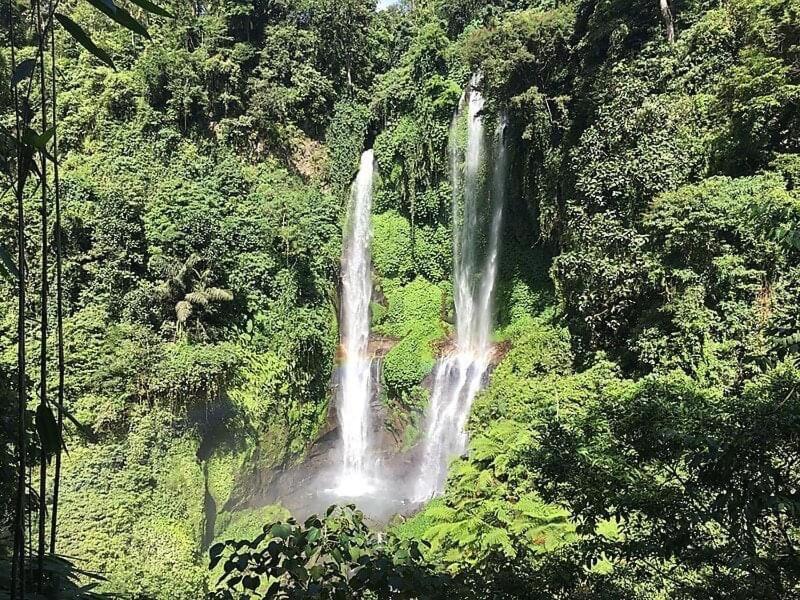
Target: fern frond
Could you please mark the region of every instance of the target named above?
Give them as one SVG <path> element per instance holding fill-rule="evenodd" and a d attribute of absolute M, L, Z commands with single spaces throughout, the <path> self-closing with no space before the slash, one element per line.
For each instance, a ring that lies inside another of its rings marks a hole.
<path fill-rule="evenodd" d="M 425 515 L 434 521 L 451 522 L 456 519 L 458 515 L 457 511 L 450 507 L 440 504 L 429 508 L 425 511 Z"/>
<path fill-rule="evenodd" d="M 516 551 L 513 545 L 510 537 L 506 531 L 500 528 L 492 528 L 482 535 L 481 542 L 481 548 L 485 551 L 495 549 L 499 549 L 507 556 L 512 558 L 516 556 Z"/>

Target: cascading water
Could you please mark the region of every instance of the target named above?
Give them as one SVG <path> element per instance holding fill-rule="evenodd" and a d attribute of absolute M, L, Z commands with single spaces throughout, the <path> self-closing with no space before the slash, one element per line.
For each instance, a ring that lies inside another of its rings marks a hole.
<path fill-rule="evenodd" d="M 370 322 L 370 307 L 372 288 L 370 250 L 370 225 L 374 164 L 373 150 L 367 150 L 362 154 L 358 174 L 352 187 L 347 226 L 342 255 L 341 334 L 341 349 L 343 356 L 337 400 L 337 408 L 341 434 L 342 462 L 334 493 L 345 496 L 360 496 L 370 491 L 367 457 L 370 446 L 369 434 L 370 430 L 369 413 L 372 394 L 371 359 L 369 352 Z"/>
<path fill-rule="evenodd" d="M 467 440 L 465 426 L 473 400 L 483 384 L 491 359 L 492 301 L 497 273 L 506 173 L 506 152 L 502 138 L 505 124 L 502 120 L 498 129 L 491 188 L 483 182 L 481 167 L 486 163 L 484 118 L 482 114 L 484 99 L 476 87 L 477 79 L 473 78 L 470 88 L 451 124 L 450 144 L 454 235 L 454 298 L 456 314 L 456 332 L 455 349 L 437 363 L 422 445 L 421 467 L 413 495 L 414 500 L 423 501 L 439 493 L 445 481 L 449 459 L 465 451 Z M 465 103 L 467 110 L 467 141 L 463 159 L 463 177 L 461 154 L 457 145 L 459 122 Z M 488 232 L 483 232 L 481 214 L 490 203 L 493 208 Z M 483 245 L 484 234 L 488 239 Z"/>

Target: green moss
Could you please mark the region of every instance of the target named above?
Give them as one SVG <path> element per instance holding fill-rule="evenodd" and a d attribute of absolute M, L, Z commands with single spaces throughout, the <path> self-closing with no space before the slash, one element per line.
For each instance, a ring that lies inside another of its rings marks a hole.
<path fill-rule="evenodd" d="M 235 487 L 237 475 L 243 471 L 246 465 L 250 452 L 219 448 L 212 453 L 206 463 L 207 483 L 207 490 L 211 495 L 217 507 L 222 507 L 229 499 Z"/>
<path fill-rule="evenodd" d="M 257 508 L 250 508 L 229 512 L 219 513 L 215 528 L 215 542 L 227 539 L 251 539 L 260 533 L 265 524 L 287 519 L 290 515 L 286 509 L 278 505 L 269 505 Z"/>
<path fill-rule="evenodd" d="M 413 265 L 411 248 L 410 225 L 408 220 L 395 211 L 390 211 L 372 216 L 372 226 L 373 234 L 371 248 L 373 265 L 379 277 L 397 279 L 404 282 L 409 280 L 413 272 Z"/>
<path fill-rule="evenodd" d="M 452 258 L 452 232 L 448 226 L 440 225 L 424 225 L 416 226 L 413 246 L 415 271 L 433 282 L 439 284 L 450 281 Z"/>
<path fill-rule="evenodd" d="M 383 305 L 374 302 L 370 304 L 370 317 L 371 327 L 374 328 L 377 324 L 381 323 L 386 315 L 386 309 Z"/>
<path fill-rule="evenodd" d="M 87 446 L 74 446 L 65 462 L 59 527 L 61 552 L 82 558 L 81 568 L 106 574 L 108 580 L 101 588 L 109 592 L 139 595 L 159 599 L 194 600 L 206 586 L 206 574 L 200 549 L 205 518 L 203 505 L 204 483 L 201 467 L 196 458 L 198 442 L 192 435 L 173 430 L 171 414 L 156 408 L 136 413 L 127 436 L 119 441 Z"/>
<path fill-rule="evenodd" d="M 291 363 L 287 362 L 286 358 L 270 351 L 248 353 L 238 377 L 238 385 L 229 392 L 232 401 L 244 410 L 247 423 L 254 429 L 252 433 L 257 440 L 258 452 L 251 455 L 251 460 L 257 460 L 256 469 L 268 469 L 288 459 L 295 458 L 303 453 L 323 424 L 327 407 L 323 397 L 309 397 L 308 382 L 303 380 L 294 385 L 297 375 Z"/>
<path fill-rule="evenodd" d="M 198 591 L 208 589 L 208 572 L 196 538 L 188 534 L 184 523 L 157 515 L 144 519 L 133 529 L 129 544 L 110 575 L 107 587 L 119 593 L 135 593 L 140 597 L 174 599 L 197 599 Z"/>
<path fill-rule="evenodd" d="M 452 255 L 452 241 L 450 227 L 434 224 L 417 224 L 412 232 L 410 220 L 395 210 L 391 210 L 372 216 L 373 238 L 371 247 L 373 264 L 379 277 L 398 279 L 404 283 L 409 281 L 415 274 L 421 275 L 430 281 L 437 283 L 449 280 Z"/>
<path fill-rule="evenodd" d="M 410 423 L 405 427 L 401 449 L 404 451 L 409 450 L 415 446 L 421 437 L 421 432 L 417 423 Z"/>
<path fill-rule="evenodd" d="M 434 343 L 444 335 L 445 330 L 439 316 L 442 311 L 443 294 L 441 289 L 420 276 L 407 285 L 400 287 L 395 281 L 384 289 L 388 303 L 388 311 L 382 323 L 377 329 L 378 333 L 399 338 L 399 342 L 385 356 L 383 366 L 383 382 L 387 389 L 390 400 L 406 397 L 432 370 L 435 363 Z"/>
<path fill-rule="evenodd" d="M 442 289 L 422 277 L 418 277 L 406 285 L 398 285 L 398 281 L 389 281 L 384 287 L 384 292 L 387 298 L 388 310 L 385 318 L 378 330 L 381 334 L 398 337 L 403 337 L 415 332 L 424 333 L 428 335 L 441 335 L 443 331 L 440 317 L 442 312 L 443 298 Z"/>
<path fill-rule="evenodd" d="M 431 345 L 435 338 L 414 331 L 414 334 L 406 337 L 386 355 L 383 365 L 383 381 L 392 397 L 400 397 L 407 394 L 432 371 L 435 361 Z"/>

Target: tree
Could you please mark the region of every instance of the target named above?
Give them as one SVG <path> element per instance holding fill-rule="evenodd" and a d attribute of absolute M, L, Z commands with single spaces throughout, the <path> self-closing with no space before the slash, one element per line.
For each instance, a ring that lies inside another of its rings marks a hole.
<path fill-rule="evenodd" d="M 369 63 L 368 33 L 374 16 L 374 2 L 367 0 L 311 0 L 308 6 L 314 28 L 320 37 L 321 45 L 319 58 L 336 86 L 341 87 L 346 84 L 351 93 L 368 82 L 361 79 L 369 74 L 366 67 Z"/>
<path fill-rule="evenodd" d="M 671 0 L 659 0 L 660 9 L 663 21 L 664 21 L 665 33 L 667 41 L 671 44 L 673 44 L 675 40 L 675 30 L 671 4 Z"/>
<path fill-rule="evenodd" d="M 785 361 L 741 389 L 725 394 L 705 388 L 680 372 L 648 377 L 623 392 L 602 395 L 597 403 L 579 408 L 567 416 L 550 413 L 542 429 L 541 446 L 530 454 L 530 466 L 539 470 L 538 483 L 546 500 L 565 503 L 579 523 L 578 531 L 615 564 L 635 569 L 638 580 L 660 582 L 668 596 L 702 599 L 718 593 L 719 597 L 776 600 L 790 597 L 800 586 L 800 492 L 797 488 L 797 465 L 800 458 L 800 371 L 795 363 Z M 598 524 L 609 518 L 619 523 L 620 536 L 610 537 L 598 532 Z"/>
<path fill-rule="evenodd" d="M 216 304 L 233 301 L 232 291 L 212 285 L 213 277 L 210 268 L 202 268 L 203 261 L 198 255 L 192 254 L 185 262 L 160 260 L 160 270 L 167 278 L 157 286 L 157 293 L 164 300 L 174 304 L 175 322 L 175 339 L 188 337 L 191 322 L 194 322 L 194 334 L 203 338 L 209 337 L 204 322 L 212 314 Z"/>

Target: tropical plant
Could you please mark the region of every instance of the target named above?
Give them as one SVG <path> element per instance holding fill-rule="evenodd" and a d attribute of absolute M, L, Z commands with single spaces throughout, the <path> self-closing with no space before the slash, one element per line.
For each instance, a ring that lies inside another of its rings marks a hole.
<path fill-rule="evenodd" d="M 793 597 L 800 585 L 800 561 L 797 550 L 800 539 L 800 498 L 796 484 L 800 428 L 800 371 L 788 360 L 758 377 L 739 392 L 727 394 L 704 388 L 681 373 L 646 378 L 626 392 L 602 396 L 598 403 L 561 417 L 551 413 L 542 430 L 541 446 L 530 455 L 530 465 L 539 470 L 538 482 L 545 499 L 562 502 L 571 509 L 581 534 L 594 540 L 597 548 L 617 564 L 647 565 L 648 575 L 640 569 L 638 578 L 663 578 L 665 589 L 678 598 L 704 598 L 717 593 L 724 597 L 773 599 Z M 605 536 L 597 525 L 610 518 L 619 523 L 620 536 Z"/>
<path fill-rule="evenodd" d="M 0 560 L 0 600 L 7 600 L 15 598 L 22 600 L 32 600 L 43 597 L 61 600 L 107 600 L 111 597 L 96 590 L 105 579 L 100 575 L 83 569 L 72 559 L 49 552 L 42 560 L 42 573 L 31 571 L 27 587 L 31 590 L 37 588 L 42 591 L 28 591 L 22 596 L 16 596 L 12 593 L 10 561 L 6 560 Z"/>
<path fill-rule="evenodd" d="M 363 514 L 352 505 L 341 507 L 334 506 L 328 508 L 323 518 L 312 515 L 302 525 L 293 520 L 265 525 L 261 534 L 252 540 L 231 540 L 213 545 L 209 550 L 211 570 L 220 565 L 222 572 L 216 589 L 207 598 L 225 600 L 258 598 L 275 599 L 420 598 L 433 599 L 446 597 L 448 577 L 436 576 L 425 564 L 422 552 L 426 544 L 414 541 L 403 544 L 392 538 L 373 533 L 366 525 Z"/>
<path fill-rule="evenodd" d="M 83 28 L 65 14 L 57 12 L 55 3 L 45 8 L 42 2 L 32 1 L 28 11 L 21 5 L 10 5 L 8 15 L 10 58 L 10 107 L 13 114 L 13 131 L 6 135 L 6 157 L 1 166 L 16 201 L 16 235 L 17 259 L 15 265 L 7 246 L 2 247 L 4 271 L 16 280 L 18 301 L 17 328 L 17 435 L 14 442 L 18 475 L 15 496 L 14 536 L 9 587 L 11 598 L 26 597 L 26 579 L 34 580 L 37 594 L 42 593 L 46 582 L 47 525 L 50 520 L 49 551 L 53 562 L 57 536 L 57 520 L 64 414 L 64 366 L 61 192 L 59 176 L 56 44 L 56 23 L 60 24 L 69 37 L 113 69 L 115 65 L 109 54 L 97 46 Z M 26 288 L 29 284 L 26 242 L 26 194 L 32 191 L 40 193 L 40 222 L 39 347 L 39 398 L 35 421 L 38 440 L 38 493 L 36 500 L 37 545 L 34 556 L 30 539 L 26 550 L 26 521 L 32 527 L 34 502 L 25 500 L 33 486 L 31 468 L 36 461 L 30 459 L 27 449 L 36 450 L 36 441 L 29 438 L 26 418 L 28 399 L 26 337 Z M 56 288 L 56 320 L 58 388 L 56 403 L 48 398 L 48 359 L 50 260 L 51 244 L 55 246 Z M 148 39 L 147 29 L 124 8 L 109 0 L 101 2 L 88 0 L 88 4 L 121 26 Z M 52 512 L 47 518 L 47 468 L 53 456 L 55 463 Z M 28 39 L 36 46 L 33 56 L 18 61 L 17 44 Z M 146 12 L 169 17 L 170 13 L 148 0 L 133 0 Z M 52 211 L 55 223 L 54 245 L 51 242 L 49 220 Z"/>
<path fill-rule="evenodd" d="M 195 336 L 207 339 L 208 333 L 204 322 L 213 314 L 216 305 L 234 300 L 232 291 L 212 285 L 213 277 L 211 269 L 202 267 L 205 261 L 197 255 L 193 254 L 184 261 L 169 261 L 165 259 L 157 260 L 157 268 L 165 278 L 157 287 L 157 293 L 162 300 L 174 305 L 175 331 L 175 339 L 186 338 L 191 330 Z"/>

